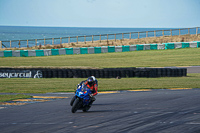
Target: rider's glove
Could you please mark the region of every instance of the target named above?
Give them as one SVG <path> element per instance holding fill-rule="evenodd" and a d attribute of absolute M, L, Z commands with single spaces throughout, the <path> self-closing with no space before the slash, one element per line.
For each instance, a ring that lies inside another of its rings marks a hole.
<path fill-rule="evenodd" d="M 82 85 L 80 84 L 78 84 L 77 87 L 78 88 Z"/>

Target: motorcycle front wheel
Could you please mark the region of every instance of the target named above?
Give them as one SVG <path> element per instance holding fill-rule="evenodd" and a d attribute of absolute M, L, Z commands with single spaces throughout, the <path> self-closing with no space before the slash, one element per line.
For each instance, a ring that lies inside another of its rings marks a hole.
<path fill-rule="evenodd" d="M 75 95 L 71 100 L 70 104 L 72 107 L 75 100 Z"/>
<path fill-rule="evenodd" d="M 74 113 L 78 110 L 79 106 L 79 98 L 77 98 L 77 100 L 76 98 L 72 107 L 71 112 Z"/>

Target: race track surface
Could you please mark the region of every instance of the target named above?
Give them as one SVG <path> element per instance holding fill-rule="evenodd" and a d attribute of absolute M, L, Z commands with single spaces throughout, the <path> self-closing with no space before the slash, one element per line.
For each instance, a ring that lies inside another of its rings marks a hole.
<path fill-rule="evenodd" d="M 187 73 L 200 73 L 200 66 L 193 66 L 189 67 L 185 67 L 187 68 Z"/>
<path fill-rule="evenodd" d="M 138 92 L 131 92 L 125 91 L 120 93 L 110 94 L 101 94 L 97 95 L 94 104 L 88 112 L 84 113 L 81 110 L 75 113 L 71 113 L 71 107 L 69 103 L 73 94 L 68 94 L 62 95 L 70 98 L 29 104 L 20 106 L 13 106 L 2 109 L 0 109 L 0 129 L 1 133 L 50 133 L 103 133 L 101 132 L 108 133 L 146 133 L 200 133 L 200 89 L 189 89 L 187 90 L 157 90 Z"/>

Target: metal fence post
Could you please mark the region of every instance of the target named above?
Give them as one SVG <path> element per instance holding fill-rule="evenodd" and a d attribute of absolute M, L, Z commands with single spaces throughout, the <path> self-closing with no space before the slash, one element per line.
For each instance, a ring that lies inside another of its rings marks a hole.
<path fill-rule="evenodd" d="M 122 40 L 124 40 L 124 34 L 122 32 Z"/>
<path fill-rule="evenodd" d="M 27 42 L 27 47 L 29 47 L 28 43 L 28 39 Z"/>
<path fill-rule="evenodd" d="M 100 36 L 100 44 L 101 42 L 101 34 Z"/>
<path fill-rule="evenodd" d="M 62 37 L 60 37 L 60 46 L 62 43 Z"/>
<path fill-rule="evenodd" d="M 54 38 L 52 38 L 52 45 L 54 45 Z"/>
<path fill-rule="evenodd" d="M 11 39 L 10 42 L 10 49 L 12 47 L 11 43 Z"/>
<path fill-rule="evenodd" d="M 138 31 L 138 38 L 139 40 L 139 36 L 140 36 Z"/>
<path fill-rule="evenodd" d="M 0 48 L 2 48 L 2 41 L 0 41 Z"/>
<path fill-rule="evenodd" d="M 108 33 L 107 35 L 107 45 L 108 43 Z"/>
<path fill-rule="evenodd" d="M 35 46 L 37 46 L 37 39 L 35 39 Z"/>
<path fill-rule="evenodd" d="M 92 36 L 92 44 L 93 42 L 93 34 Z"/>
<path fill-rule="evenodd" d="M 162 33 L 164 37 L 164 30 L 162 30 Z"/>
<path fill-rule="evenodd" d="M 116 33 L 115 35 L 115 43 L 116 41 Z"/>
<path fill-rule="evenodd" d="M 20 39 L 18 44 L 19 46 L 20 49 Z"/>
<path fill-rule="evenodd" d="M 148 31 L 146 31 L 146 39 L 148 36 Z"/>
<path fill-rule="evenodd" d="M 86 36 L 84 36 L 84 41 L 86 45 Z"/>
<path fill-rule="evenodd" d="M 172 37 L 172 29 L 170 29 L 170 34 Z"/>
<path fill-rule="evenodd" d="M 131 41 L 131 33 L 130 31 L 129 38 Z"/>
<path fill-rule="evenodd" d="M 156 37 L 156 31 L 154 29 L 154 37 Z"/>

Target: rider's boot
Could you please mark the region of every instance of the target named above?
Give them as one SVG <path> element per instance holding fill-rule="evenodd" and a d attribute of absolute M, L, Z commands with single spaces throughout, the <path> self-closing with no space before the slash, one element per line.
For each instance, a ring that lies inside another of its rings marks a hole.
<path fill-rule="evenodd" d="M 91 97 L 91 102 L 90 100 L 89 106 L 93 104 L 92 103 L 97 99 L 94 97 L 95 96 Z"/>

